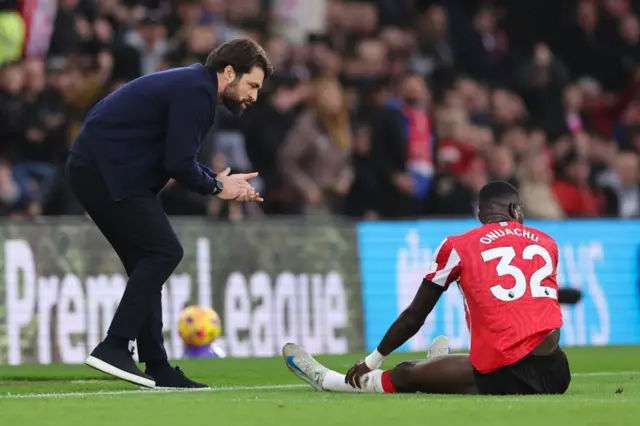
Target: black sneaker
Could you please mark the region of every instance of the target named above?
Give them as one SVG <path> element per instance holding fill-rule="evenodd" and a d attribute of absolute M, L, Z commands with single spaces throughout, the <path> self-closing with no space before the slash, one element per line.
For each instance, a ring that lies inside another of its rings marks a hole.
<path fill-rule="evenodd" d="M 101 342 L 86 360 L 85 364 L 99 371 L 137 385 L 148 388 L 155 388 L 155 383 L 153 378 L 142 372 L 137 366 L 132 357 L 132 353 L 127 350 L 115 349 L 108 346 Z"/>
<path fill-rule="evenodd" d="M 188 378 L 179 367 L 172 368 L 169 366 L 162 368 L 157 371 L 150 372 L 148 368 L 144 371 L 155 380 L 156 385 L 155 389 L 161 390 L 164 389 L 209 389 L 208 385 L 196 382 Z"/>

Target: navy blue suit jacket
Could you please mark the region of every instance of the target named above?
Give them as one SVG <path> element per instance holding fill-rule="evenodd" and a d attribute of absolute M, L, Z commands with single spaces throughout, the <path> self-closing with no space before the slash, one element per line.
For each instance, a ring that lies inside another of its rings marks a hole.
<path fill-rule="evenodd" d="M 201 194 L 211 194 L 216 186 L 215 173 L 204 165 L 198 163 L 196 159 L 201 141 L 213 124 L 217 99 L 218 88 L 216 75 L 200 64 L 151 74 L 129 82 L 100 101 L 91 109 L 70 151 L 98 169 L 106 183 L 113 199 L 118 200 L 131 195 L 151 192 L 158 193 L 171 177 L 188 188 Z"/>

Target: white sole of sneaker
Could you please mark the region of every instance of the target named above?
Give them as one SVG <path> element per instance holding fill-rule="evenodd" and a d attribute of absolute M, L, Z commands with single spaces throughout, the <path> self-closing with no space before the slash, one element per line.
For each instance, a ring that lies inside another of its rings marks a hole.
<path fill-rule="evenodd" d="M 282 349 L 282 353 L 286 367 L 295 375 L 299 378 L 307 383 L 311 386 L 317 391 L 323 391 L 321 384 L 314 381 L 308 376 L 296 365 L 294 361 L 296 356 L 302 355 L 306 355 L 312 358 L 309 354 L 305 352 L 302 348 L 297 345 L 291 343 L 287 343 Z"/>
<path fill-rule="evenodd" d="M 428 350 L 427 359 L 433 359 L 445 355 L 449 355 L 451 350 L 449 341 L 446 336 L 440 335 L 435 338 L 432 343 Z"/>
<path fill-rule="evenodd" d="M 143 390 L 165 391 L 187 391 L 191 392 L 204 391 L 211 391 L 212 389 L 211 387 L 201 388 L 189 388 L 167 387 L 161 387 L 157 386 L 152 389 L 150 388 L 141 387 L 140 389 Z"/>
<path fill-rule="evenodd" d="M 85 364 L 99 371 L 136 385 L 151 389 L 155 389 L 155 382 L 152 380 L 144 378 L 117 368 L 99 359 L 92 356 L 90 356 L 86 359 Z"/>
<path fill-rule="evenodd" d="M 322 387 L 317 383 L 315 382 L 305 374 L 300 371 L 295 364 L 291 365 L 292 361 L 285 359 L 285 363 L 290 372 L 291 372 L 299 378 L 307 383 L 317 391 L 323 391 Z"/>

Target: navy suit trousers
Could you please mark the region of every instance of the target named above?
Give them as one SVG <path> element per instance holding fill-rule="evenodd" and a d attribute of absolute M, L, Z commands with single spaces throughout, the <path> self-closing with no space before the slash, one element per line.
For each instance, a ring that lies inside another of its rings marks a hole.
<path fill-rule="evenodd" d="M 183 257 L 183 249 L 157 196 L 153 193 L 135 195 L 116 201 L 111 198 L 106 183 L 98 171 L 73 154 L 70 154 L 65 169 L 68 181 L 73 192 L 88 214 L 114 249 L 122 262 L 129 278 L 125 291 L 109 328 L 108 334 L 137 341 L 140 362 L 147 362 L 168 358 L 163 345 L 161 292 L 163 286 Z"/>

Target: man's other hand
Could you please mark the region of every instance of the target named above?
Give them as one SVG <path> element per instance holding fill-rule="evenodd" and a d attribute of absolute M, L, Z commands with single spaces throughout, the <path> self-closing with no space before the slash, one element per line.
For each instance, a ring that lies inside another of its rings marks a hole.
<path fill-rule="evenodd" d="M 258 176 L 258 172 L 242 174 L 229 175 L 231 168 L 227 168 L 215 177 L 223 184 L 223 191 L 216 195 L 221 199 L 226 200 L 234 200 L 244 202 L 262 202 L 264 201 L 251 185 L 250 185 L 248 181 Z"/>

